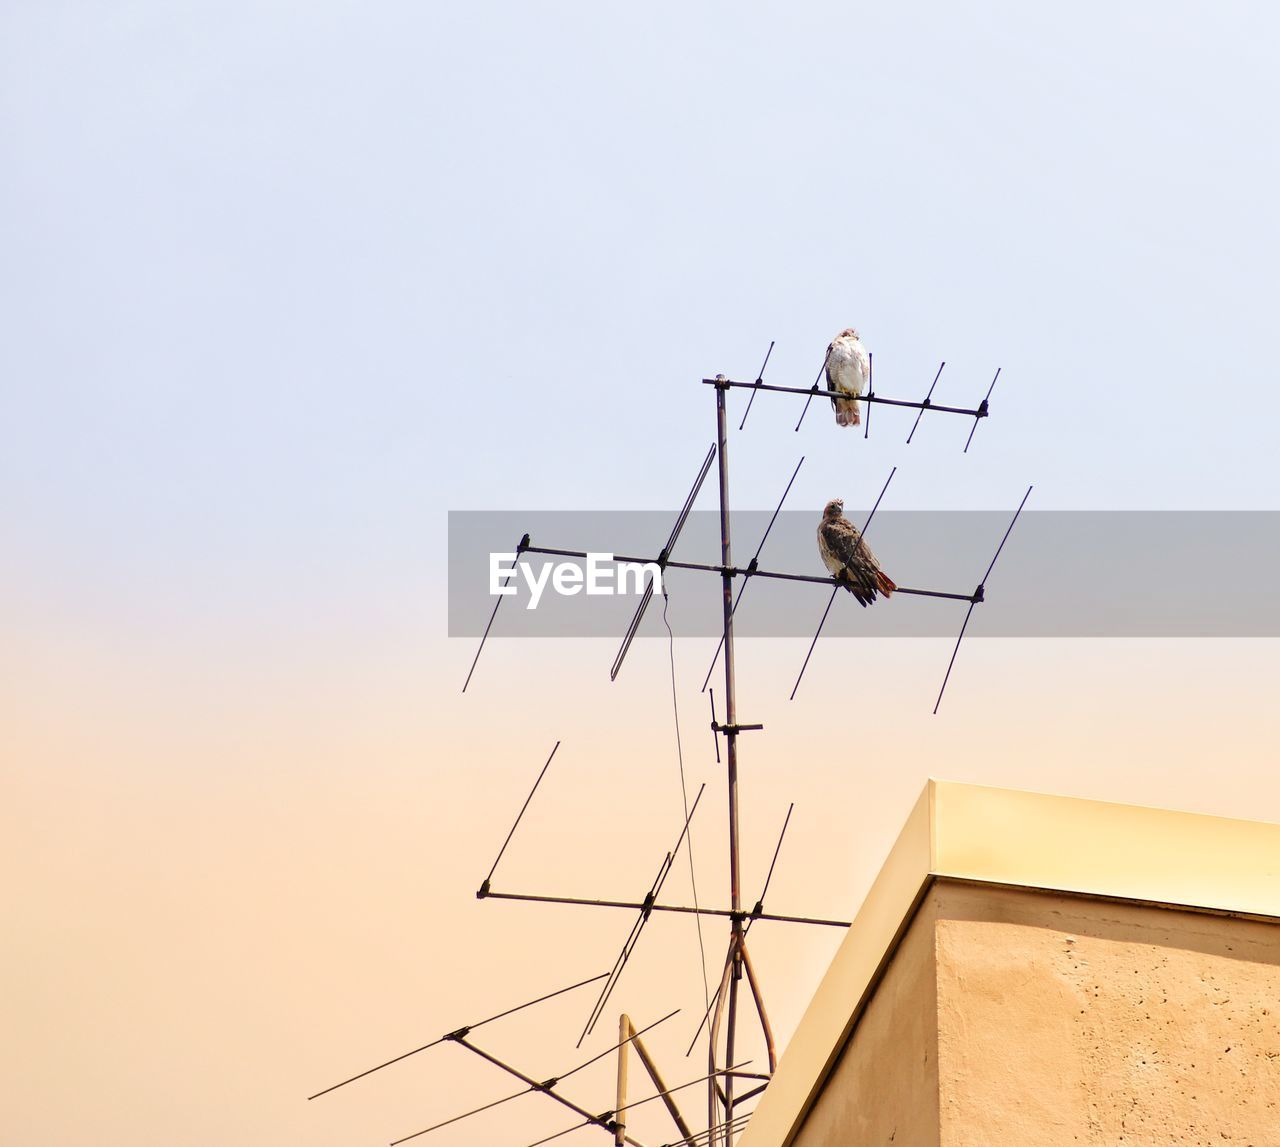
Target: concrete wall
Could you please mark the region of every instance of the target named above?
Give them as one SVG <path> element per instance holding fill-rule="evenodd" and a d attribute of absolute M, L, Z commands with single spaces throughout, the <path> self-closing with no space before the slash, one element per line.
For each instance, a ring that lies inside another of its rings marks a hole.
<path fill-rule="evenodd" d="M 935 905 L 926 901 L 903 940 L 860 1021 L 853 1040 L 839 1060 L 820 1101 L 802 1126 L 794 1147 L 831 1147 L 835 1145 L 890 1144 L 900 1147 L 940 1147 L 940 1092 L 937 1055 L 939 1043 L 937 996 L 938 987 L 934 937 Z"/>
<path fill-rule="evenodd" d="M 937 880 L 920 906 L 795 1143 L 799 1147 L 985 1147 L 1071 1144 L 1114 1147 L 1280 1147 L 1280 924 L 1046 892 Z"/>

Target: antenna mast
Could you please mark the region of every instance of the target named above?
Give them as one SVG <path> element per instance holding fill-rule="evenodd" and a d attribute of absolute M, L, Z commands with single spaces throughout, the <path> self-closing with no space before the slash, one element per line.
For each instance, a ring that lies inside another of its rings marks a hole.
<path fill-rule="evenodd" d="M 728 960 L 729 987 L 728 998 L 728 1024 L 726 1036 L 726 1063 L 733 1063 L 735 1058 L 737 989 L 741 974 L 743 927 L 741 915 L 740 856 L 739 841 L 736 700 L 732 555 L 728 476 L 727 387 L 716 386 L 719 496 L 723 605 L 726 722 L 725 726 L 729 823 L 731 916 L 731 934 Z M 717 1078 L 713 1073 L 709 1081 L 709 1129 L 721 1122 L 732 1123 L 734 1101 L 734 1079 L 731 1074 L 724 1077 L 723 1096 L 723 1120 L 717 1119 L 715 1109 L 719 1091 Z M 708 1071 L 714 1073 L 717 1067 L 717 1052 L 714 1035 L 718 1028 L 719 1013 L 724 1006 L 724 996 L 721 992 L 712 1023 Z"/>

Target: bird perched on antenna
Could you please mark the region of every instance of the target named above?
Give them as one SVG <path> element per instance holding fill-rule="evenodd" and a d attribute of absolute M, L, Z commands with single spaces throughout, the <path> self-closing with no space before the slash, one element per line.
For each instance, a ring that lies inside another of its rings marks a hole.
<path fill-rule="evenodd" d="M 852 395 L 852 398 L 831 398 L 838 426 L 857 426 L 861 423 L 860 408 L 857 399 L 864 391 L 870 372 L 869 356 L 856 330 L 847 327 L 828 346 L 825 369 L 828 390 L 837 394 Z"/>
<path fill-rule="evenodd" d="M 840 584 L 848 590 L 864 608 L 874 601 L 879 593 L 888 598 L 898 586 L 882 571 L 876 558 L 855 526 L 843 516 L 843 500 L 836 499 L 827 503 L 817 533 L 819 551 L 824 564 Z"/>

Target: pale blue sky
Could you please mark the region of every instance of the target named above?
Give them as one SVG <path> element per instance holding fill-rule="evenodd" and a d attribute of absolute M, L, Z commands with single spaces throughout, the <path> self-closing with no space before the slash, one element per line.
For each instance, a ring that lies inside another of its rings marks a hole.
<path fill-rule="evenodd" d="M 1263 5 L 873 6 L 650 5 L 624 12 L 598 5 L 6 4 L 1 18 L 3 185 L 3 515 L 11 578 L 109 582 L 126 598 L 157 576 L 190 585 L 210 604 L 307 582 L 319 594 L 377 577 L 408 593 L 435 569 L 446 507 L 676 505 L 711 433 L 710 400 L 694 380 L 719 370 L 749 378 L 774 337 L 773 381 L 808 383 L 831 332 L 852 321 L 877 353 L 882 393 L 922 392 L 938 359 L 951 360 L 939 398 L 972 399 L 1001 364 L 995 411 L 968 460 L 927 447 L 904 454 L 900 434 L 849 444 L 783 434 L 794 408 L 761 403 L 752 418 L 759 454 L 741 452 L 739 505 L 770 505 L 799 449 L 822 443 L 809 500 L 877 487 L 891 462 L 910 462 L 898 480 L 899 505 L 1006 506 L 1032 480 L 1040 507 L 1274 507 L 1272 302 L 1280 193 L 1274 137 L 1276 16 Z M 927 434 L 950 442 L 961 429 L 938 424 Z"/>

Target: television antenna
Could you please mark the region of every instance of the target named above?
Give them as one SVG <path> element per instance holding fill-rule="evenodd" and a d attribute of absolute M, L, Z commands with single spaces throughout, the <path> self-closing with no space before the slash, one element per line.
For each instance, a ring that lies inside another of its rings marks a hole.
<path fill-rule="evenodd" d="M 477 898 L 626 910 L 637 915 L 610 970 L 456 1030 L 315 1093 L 313 1100 L 435 1046 L 451 1042 L 522 1081 L 523 1089 L 393 1141 L 394 1147 L 531 1093 L 540 1093 L 574 1112 L 580 1121 L 536 1143 L 541 1144 L 583 1128 L 596 1127 L 613 1136 L 616 1146 L 642 1147 L 627 1129 L 626 1112 L 639 1105 L 661 1100 L 681 1137 L 661 1147 L 726 1147 L 751 1116 L 744 1106 L 766 1089 L 776 1068 L 776 1048 L 760 982 L 746 940 L 757 921 L 847 929 L 849 921 L 765 912 L 765 900 L 794 806 L 788 809 L 761 892 L 750 909 L 744 907 L 740 857 L 739 794 L 739 737 L 763 730 L 763 725 L 738 720 L 734 619 L 751 578 L 831 586 L 831 594 L 790 695 L 793 700 L 842 584 L 834 578 L 760 568 L 760 555 L 805 458 L 800 458 L 750 561 L 744 566 L 734 565 L 730 509 L 728 394 L 735 389 L 752 392 L 738 428 L 742 432 L 758 394 L 771 393 L 806 399 L 794 430 L 799 431 L 826 369 L 826 360 L 809 389 L 767 384 L 763 376 L 774 347 L 772 342 L 754 382 L 736 381 L 721 375 L 700 380 L 715 393 L 716 433 L 665 544 L 655 557 L 615 555 L 614 561 L 715 574 L 721 579 L 722 625 L 720 641 L 702 688 L 709 693 L 717 762 L 727 769 L 729 880 L 727 908 L 661 902 L 662 889 L 689 834 L 705 785 L 688 808 L 674 847 L 665 854 L 647 891 L 638 899 L 601 899 L 495 890 L 492 882 L 503 856 L 561 745 L 557 740 L 476 894 Z M 474 1029 L 576 989 L 603 982 L 576 1044 L 580 1046 L 600 1020 L 653 913 L 675 913 L 728 920 L 729 937 L 719 982 L 685 1055 L 707 1031 L 707 1073 L 669 1088 L 640 1037 L 676 1015 L 674 1011 L 638 1031 L 624 1013 L 615 1045 L 557 1076 L 538 1078 L 503 1061 L 468 1039 Z M 677 560 L 672 555 L 714 462 L 717 468 L 721 559 L 716 564 Z M 990 415 L 989 401 L 1001 373 L 998 369 L 979 405 L 970 408 L 936 404 L 931 399 L 945 366 L 943 361 L 920 402 L 877 395 L 870 368 L 865 403 L 864 437 L 869 435 L 872 408 L 878 404 L 917 411 L 907 442 L 911 443 L 926 413 L 957 415 L 974 419 L 963 452 L 967 454 L 979 423 Z M 1030 494 L 1028 487 L 976 588 L 969 592 L 898 587 L 895 594 L 965 602 L 967 607 L 933 710 L 936 715 L 974 608 L 986 600 L 986 584 Z M 612 1109 L 597 1112 L 566 1097 L 558 1088 L 565 1079 L 612 1054 L 617 1054 L 617 1089 Z M 765 1070 L 747 1071 L 750 1062 L 738 1062 L 741 983 L 745 979 L 766 1053 Z M 527 532 L 519 541 L 504 587 L 515 577 L 519 563 L 529 556 L 587 558 L 589 552 L 534 544 Z M 611 680 L 618 676 L 654 595 L 650 578 L 610 668 Z M 700 1083 L 707 1087 L 706 1127 L 695 1131 L 673 1096 Z M 628 1070 L 633 1051 L 658 1091 L 642 1100 L 627 1102 Z M 462 686 L 466 693 L 497 617 L 504 595 L 498 597 Z M 718 720 L 711 676 L 722 659 L 724 720 Z M 897 469 L 891 472 L 862 528 L 864 537 Z"/>

